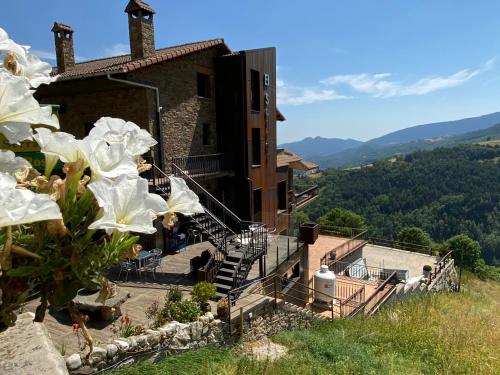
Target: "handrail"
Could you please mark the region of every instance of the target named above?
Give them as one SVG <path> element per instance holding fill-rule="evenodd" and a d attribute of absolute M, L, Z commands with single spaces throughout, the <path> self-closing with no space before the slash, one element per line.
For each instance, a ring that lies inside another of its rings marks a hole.
<path fill-rule="evenodd" d="M 355 264 L 347 262 L 337 260 L 329 265 L 329 269 L 337 275 L 343 275 L 355 278 L 374 280 L 374 278 L 378 280 L 386 280 L 389 274 L 383 268 L 371 266 L 368 266 L 364 264 Z"/>
<path fill-rule="evenodd" d="M 385 246 L 397 249 L 409 251 L 415 251 L 421 253 L 428 254 L 432 254 L 432 246 L 426 246 L 404 242 L 373 237 L 369 237 L 368 241 L 371 244 L 381 246 Z"/>
<path fill-rule="evenodd" d="M 329 267 L 338 261 L 344 258 L 344 257 L 352 252 L 351 245 L 360 240 L 365 241 L 364 237 L 367 233 L 367 230 L 365 230 L 360 233 L 352 237 L 347 241 L 337 246 L 333 249 L 325 253 L 325 254 L 320 260 L 320 264 L 326 264 L 329 266 Z M 327 258 L 332 259 L 332 255 L 337 253 L 338 250 L 347 246 L 348 250 L 344 253 L 340 255 L 340 258 L 331 260 L 333 261 L 328 265 Z"/>
<path fill-rule="evenodd" d="M 226 171 L 231 171 L 234 167 L 234 160 L 229 153 L 213 153 L 215 154 L 197 155 L 188 155 L 190 156 L 172 158 L 172 164 L 174 164 L 189 175 L 201 175 Z"/>
<path fill-rule="evenodd" d="M 188 180 L 191 184 L 195 186 L 204 193 L 207 197 L 216 202 L 219 206 L 225 210 L 227 214 L 237 221 L 242 222 L 240 218 L 221 202 L 200 185 L 193 179 L 188 175 L 181 170 L 179 166 L 172 162 L 172 166 L 174 170 L 178 171 L 179 173 L 183 178 Z"/>
<path fill-rule="evenodd" d="M 366 313 L 365 309 L 368 304 L 377 296 L 378 296 L 379 292 L 384 290 L 384 289 L 388 284 L 394 280 L 397 280 L 397 271 L 395 271 L 391 273 L 391 274 L 385 281 L 378 286 L 367 300 L 360 306 L 354 310 L 353 311 L 350 316 L 354 316 L 356 315 L 362 310 Z M 394 285 L 395 287 L 395 282 Z"/>
<path fill-rule="evenodd" d="M 450 250 L 449 252 L 442 257 L 435 267 L 433 273 L 432 270 L 429 274 L 428 282 L 429 286 L 432 282 L 432 281 L 436 279 L 437 275 L 443 270 L 450 261 L 452 257 L 453 250 Z M 434 272 L 434 276 L 433 275 Z"/>

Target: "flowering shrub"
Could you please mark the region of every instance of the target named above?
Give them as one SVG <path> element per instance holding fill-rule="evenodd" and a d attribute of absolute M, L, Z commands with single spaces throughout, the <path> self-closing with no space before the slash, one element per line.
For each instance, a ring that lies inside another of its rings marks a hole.
<path fill-rule="evenodd" d="M 132 324 L 132 321 L 127 314 L 119 319 L 115 319 L 112 324 L 111 330 L 115 336 L 120 337 L 128 337 L 143 334 L 146 330 L 140 325 L 136 325 Z M 117 320 L 119 323 L 117 324 Z"/>
<path fill-rule="evenodd" d="M 35 139 L 45 157 L 45 172 L 42 176 L 24 159 L 7 150 L 0 150 L 0 331 L 15 323 L 17 310 L 35 288 L 40 292 L 41 302 L 36 311 L 35 320 L 42 321 L 49 304 L 58 307 L 69 307 L 72 318 L 79 325 L 75 332 L 81 331 L 92 352 L 92 340 L 85 324 L 88 318 L 77 310 L 71 302 L 78 290 L 98 282 L 104 285 L 100 292 L 110 290 L 102 275 L 124 255 L 140 238 L 130 233 L 156 233 L 153 221 L 159 216 L 165 215 L 167 225 L 174 221 L 176 212 L 189 215 L 203 211 L 196 195 L 188 189 L 183 180 L 171 176 L 171 195 L 167 202 L 158 195 L 149 193 L 148 181 L 140 177 L 138 173 L 151 168 L 140 157 L 157 143 L 149 133 L 135 124 L 121 119 L 103 117 L 97 121 L 87 137 L 79 139 L 68 133 L 52 131 L 59 128 L 58 120 L 49 106 L 40 106 L 32 94 L 39 85 L 51 83 L 58 78 L 50 76 L 51 68 L 29 52 L 29 47 L 20 46 L 10 39 L 5 31 L 0 28 L 0 132 L 13 145 L 25 140 Z M 53 169 L 58 161 L 64 163 L 61 175 L 52 175 Z M 33 129 L 32 124 L 48 126 Z M 100 298 L 106 299 L 106 295 L 101 293 Z"/>
<path fill-rule="evenodd" d="M 207 303 L 209 299 L 215 298 L 216 294 L 216 288 L 214 284 L 207 282 L 203 281 L 195 284 L 193 288 L 192 295 L 192 299 L 202 305 Z"/>

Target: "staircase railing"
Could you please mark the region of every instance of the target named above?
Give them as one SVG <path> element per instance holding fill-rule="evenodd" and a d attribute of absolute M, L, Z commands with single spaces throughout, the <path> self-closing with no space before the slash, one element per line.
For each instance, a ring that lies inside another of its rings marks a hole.
<path fill-rule="evenodd" d="M 262 223 L 244 221 L 240 218 L 192 178 L 188 175 L 178 166 L 172 162 L 172 171 L 178 176 L 183 178 L 190 189 L 196 193 L 200 199 L 200 203 L 223 225 L 231 231 L 241 246 L 245 248 L 245 258 L 253 260 L 257 257 L 267 252 L 267 232 L 266 225 Z"/>
<path fill-rule="evenodd" d="M 230 153 L 216 153 L 218 154 L 198 155 L 183 157 L 173 158 L 171 162 L 180 168 L 183 172 L 191 176 L 200 176 L 223 172 L 226 171 L 230 171 L 234 169 L 234 159 Z M 177 171 L 173 171 L 177 176 Z"/>
<path fill-rule="evenodd" d="M 200 270 L 205 274 L 204 281 L 213 282 L 220 268 L 225 256 L 227 253 L 227 241 L 225 235 L 220 241 L 212 253 L 210 258 L 205 266 Z"/>

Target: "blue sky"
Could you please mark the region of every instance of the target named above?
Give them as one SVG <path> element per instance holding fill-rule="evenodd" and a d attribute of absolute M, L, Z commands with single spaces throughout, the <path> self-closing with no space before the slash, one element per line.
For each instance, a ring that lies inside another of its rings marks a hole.
<path fill-rule="evenodd" d="M 278 54 L 278 106 L 288 119 L 279 125 L 279 142 L 297 140 L 310 136 L 368 139 L 399 129 L 423 123 L 456 119 L 500 111 L 500 0 L 339 0 L 333 1 L 265 0 L 172 1 L 148 0 L 155 10 L 156 46 L 161 47 L 200 40 L 223 37 L 233 50 L 275 46 Z M 54 21 L 67 23 L 75 29 L 75 53 L 79 59 L 89 59 L 128 52 L 127 16 L 123 13 L 127 0 L 43 0 L 16 0 L 3 3 L 0 24 L 16 42 L 32 45 L 33 50 L 50 62 L 54 49 L 51 28 Z"/>

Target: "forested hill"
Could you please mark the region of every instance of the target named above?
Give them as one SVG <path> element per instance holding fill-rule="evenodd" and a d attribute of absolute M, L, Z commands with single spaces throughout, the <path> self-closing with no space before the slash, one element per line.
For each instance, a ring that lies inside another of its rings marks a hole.
<path fill-rule="evenodd" d="M 327 169 L 314 182 L 320 185 L 320 197 L 305 210 L 314 221 L 335 206 L 351 210 L 363 216 L 366 220 L 374 237 L 395 238 L 401 228 L 407 226 L 417 226 L 427 231 L 436 242 L 442 242 L 454 235 L 464 233 L 480 242 L 485 260 L 490 263 L 500 263 L 500 147 L 488 147 L 476 145 L 465 145 L 449 148 L 440 148 L 429 151 L 420 151 L 398 158 L 394 161 L 378 161 L 371 166 L 350 170 Z"/>

